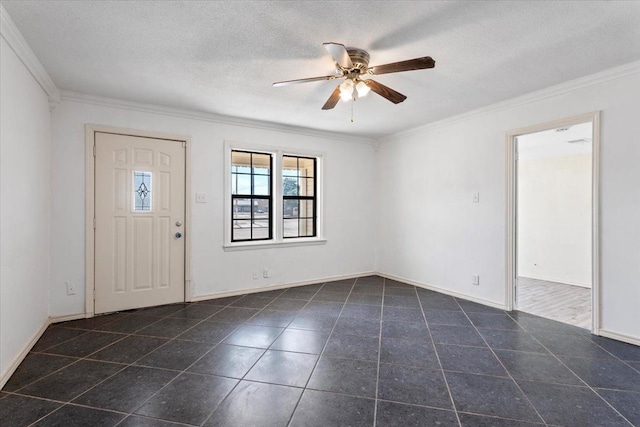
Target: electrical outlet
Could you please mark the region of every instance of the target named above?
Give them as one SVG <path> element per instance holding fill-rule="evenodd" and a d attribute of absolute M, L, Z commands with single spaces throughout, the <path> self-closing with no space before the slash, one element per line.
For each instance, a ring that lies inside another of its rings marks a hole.
<path fill-rule="evenodd" d="M 472 284 L 478 286 L 479 286 L 479 275 L 473 275 L 472 278 Z"/>
<path fill-rule="evenodd" d="M 207 202 L 206 197 L 206 193 L 196 193 L 196 203 L 205 203 Z"/>
<path fill-rule="evenodd" d="M 257 280 L 259 276 L 258 277 L 258 272 L 253 272 L 253 279 L 256 280 Z"/>
<path fill-rule="evenodd" d="M 65 281 L 67 295 L 74 295 L 76 294 L 76 290 L 75 285 L 67 281 L 66 283 Z"/>
<path fill-rule="evenodd" d="M 265 268 L 263 271 L 263 277 L 265 278 L 269 278 L 270 272 L 269 270 Z"/>
<path fill-rule="evenodd" d="M 479 203 L 480 201 L 480 197 L 479 192 L 474 192 L 473 195 L 473 203 Z"/>

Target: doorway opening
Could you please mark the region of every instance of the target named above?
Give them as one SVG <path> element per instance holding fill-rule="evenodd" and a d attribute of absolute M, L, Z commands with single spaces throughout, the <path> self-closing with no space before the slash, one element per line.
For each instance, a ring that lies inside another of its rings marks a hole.
<path fill-rule="evenodd" d="M 508 134 L 507 140 L 509 181 L 508 186 L 508 254 L 507 307 L 514 309 L 591 330 L 596 332 L 598 315 L 597 211 L 598 117 L 596 113 L 520 130 Z"/>

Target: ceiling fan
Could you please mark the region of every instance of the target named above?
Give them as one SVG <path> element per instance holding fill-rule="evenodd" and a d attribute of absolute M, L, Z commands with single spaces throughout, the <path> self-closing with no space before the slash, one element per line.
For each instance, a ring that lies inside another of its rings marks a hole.
<path fill-rule="evenodd" d="M 429 56 L 398 62 L 382 65 L 369 67 L 370 54 L 364 50 L 356 48 L 347 48 L 343 45 L 338 43 L 322 43 L 336 63 L 336 74 L 332 75 L 285 81 L 273 83 L 274 87 L 310 82 L 339 79 L 344 78 L 344 82 L 335 89 L 321 109 L 326 110 L 333 109 L 340 99 L 347 100 L 355 99 L 356 92 L 359 97 L 366 95 L 370 90 L 396 104 L 403 102 L 408 97 L 382 84 L 370 79 L 361 79 L 366 75 L 376 75 L 431 68 L 435 67 L 435 61 Z"/>

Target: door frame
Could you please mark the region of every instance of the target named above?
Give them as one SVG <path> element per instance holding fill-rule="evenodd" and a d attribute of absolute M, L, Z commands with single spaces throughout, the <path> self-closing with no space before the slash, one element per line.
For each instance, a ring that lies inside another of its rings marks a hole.
<path fill-rule="evenodd" d="M 129 136 L 179 141 L 184 143 L 185 147 L 185 215 L 184 242 L 185 246 L 184 257 L 184 302 L 190 302 L 192 298 L 190 285 L 191 271 L 190 255 L 191 249 L 191 205 L 190 201 L 191 187 L 191 145 L 189 136 L 128 129 L 92 124 L 85 124 L 85 131 L 85 272 L 85 317 L 93 317 L 95 312 L 95 230 L 94 226 L 95 210 L 95 133 L 108 133 Z"/>
<path fill-rule="evenodd" d="M 513 310 L 516 304 L 515 293 L 517 266 L 517 185 L 516 138 L 523 135 L 592 121 L 592 198 L 591 211 L 592 219 L 591 235 L 592 293 L 592 325 L 591 332 L 596 335 L 600 335 L 600 250 L 599 217 L 600 201 L 599 197 L 600 137 L 600 111 L 593 112 L 518 129 L 507 132 L 505 137 L 506 173 L 506 282 L 505 308 L 509 311 Z"/>

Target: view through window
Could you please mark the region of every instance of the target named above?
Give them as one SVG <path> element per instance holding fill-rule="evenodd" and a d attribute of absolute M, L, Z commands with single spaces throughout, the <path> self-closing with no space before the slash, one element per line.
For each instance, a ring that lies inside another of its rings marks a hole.
<path fill-rule="evenodd" d="M 271 182 L 272 178 L 272 155 L 268 154 L 239 151 L 232 151 L 231 167 L 232 199 L 232 241 L 265 240 L 272 238 L 271 212 L 272 200 Z"/>

